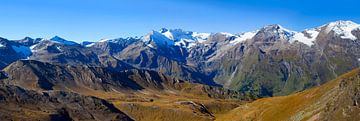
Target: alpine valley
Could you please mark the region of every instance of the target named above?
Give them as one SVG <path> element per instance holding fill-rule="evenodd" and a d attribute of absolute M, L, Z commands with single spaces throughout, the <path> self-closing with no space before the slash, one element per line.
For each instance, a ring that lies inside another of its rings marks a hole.
<path fill-rule="evenodd" d="M 141 37 L 134 37 L 111 39 L 105 39 L 95 42 L 85 42 L 79 43 L 56 36 L 50 39 L 26 37 L 20 40 L 10 40 L 0 37 L 0 120 L 43 120 L 108 121 L 112 120 L 127 121 L 211 121 L 215 120 L 224 121 L 319 121 L 360 120 L 360 69 L 360 33 L 360 25 L 351 21 L 336 21 L 314 28 L 307 29 L 301 32 L 293 31 L 276 24 L 263 27 L 253 31 L 235 34 L 223 32 L 215 33 L 204 33 L 174 29 L 162 29 L 158 31 L 152 31 Z"/>

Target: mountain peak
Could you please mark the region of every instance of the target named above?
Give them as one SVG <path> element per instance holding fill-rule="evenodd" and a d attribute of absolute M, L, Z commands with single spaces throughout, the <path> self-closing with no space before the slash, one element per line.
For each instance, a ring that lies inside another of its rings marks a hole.
<path fill-rule="evenodd" d="M 270 31 L 268 30 L 277 31 L 284 31 L 290 33 L 295 32 L 293 31 L 292 31 L 281 26 L 282 25 L 276 24 L 271 24 L 273 25 L 268 25 L 262 28 L 262 30 L 265 30 Z"/>
<path fill-rule="evenodd" d="M 33 38 L 26 36 L 28 37 L 25 37 L 21 40 L 35 40 Z"/>
<path fill-rule="evenodd" d="M 49 40 L 59 43 L 61 43 L 67 45 L 77 45 L 78 43 L 71 41 L 66 40 L 58 36 L 55 36 Z"/>
<path fill-rule="evenodd" d="M 143 41 L 147 43 L 148 43 L 149 48 L 150 47 L 153 47 L 152 43 L 153 44 L 168 45 L 174 45 L 174 42 L 170 39 L 169 38 L 169 37 L 160 32 L 154 30 L 152 31 L 145 36 L 144 35 Z"/>
<path fill-rule="evenodd" d="M 270 24 L 272 25 L 268 25 L 263 28 L 269 28 L 278 29 L 282 28 L 282 26 L 278 24 Z"/>
<path fill-rule="evenodd" d="M 68 41 L 58 36 L 55 36 L 53 37 L 49 40 L 56 41 Z"/>
<path fill-rule="evenodd" d="M 352 21 L 346 20 L 337 20 L 339 21 L 331 22 L 330 21 L 329 25 L 345 26 L 351 26 L 356 25 L 358 24 Z"/>
<path fill-rule="evenodd" d="M 210 33 L 201 33 L 183 30 L 184 29 L 172 29 L 162 28 L 161 30 L 157 31 L 154 30 L 149 33 L 145 36 L 143 41 L 147 42 L 152 40 L 153 41 L 156 43 L 160 44 L 161 43 L 164 45 L 173 45 L 182 47 L 187 48 L 193 47 L 195 44 L 195 43 L 199 42 L 200 43 L 207 40 L 207 39 L 210 35 Z M 166 43 L 168 44 L 163 44 Z"/>
<path fill-rule="evenodd" d="M 159 32 L 162 33 L 169 31 L 169 29 L 165 28 L 161 28 Z"/>
<path fill-rule="evenodd" d="M 325 29 L 327 34 L 328 33 L 331 31 L 335 32 L 336 35 L 341 37 L 343 39 L 348 39 L 355 40 L 358 38 L 356 37 L 352 34 L 352 32 L 353 30 L 358 29 L 360 28 L 360 25 L 354 22 L 350 21 L 339 20 L 339 21 L 332 22 L 321 27 L 326 27 Z"/>
<path fill-rule="evenodd" d="M 285 40 L 290 40 L 292 37 L 296 32 L 285 28 L 278 24 L 271 24 L 273 25 L 269 25 L 264 27 L 257 32 L 260 33 L 264 34 L 264 36 L 262 37 L 269 38 L 267 37 L 272 37 L 281 38 Z"/>

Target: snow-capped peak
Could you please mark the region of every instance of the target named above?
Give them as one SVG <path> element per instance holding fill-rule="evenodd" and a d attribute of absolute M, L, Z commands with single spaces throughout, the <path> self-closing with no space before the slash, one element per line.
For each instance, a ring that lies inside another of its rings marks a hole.
<path fill-rule="evenodd" d="M 145 36 L 144 35 L 143 41 L 147 43 L 148 43 L 149 48 L 150 47 L 152 47 L 154 46 L 150 44 L 153 44 L 150 42 L 156 43 L 154 44 L 167 45 L 174 45 L 174 41 L 170 40 L 168 37 L 161 33 L 157 31 L 153 31 L 151 32 Z"/>
<path fill-rule="evenodd" d="M 259 32 L 266 33 L 265 35 L 267 35 L 264 37 L 270 37 L 275 36 L 282 39 L 286 40 L 290 40 L 292 37 L 293 36 L 294 36 L 296 32 L 294 31 L 292 31 L 283 27 L 282 26 L 277 24 L 272 24 L 274 25 L 269 25 L 262 28 Z"/>
<path fill-rule="evenodd" d="M 197 43 L 201 43 L 207 40 L 207 39 L 210 35 L 210 33 L 201 33 L 189 31 L 185 31 L 181 29 L 169 29 L 163 28 L 159 31 L 154 31 L 149 34 L 146 36 L 144 38 L 145 41 L 152 40 L 158 43 L 162 43 L 162 44 L 166 43 L 168 45 L 181 46 L 179 47 L 189 48 L 193 47 Z"/>
<path fill-rule="evenodd" d="M 50 39 L 50 40 L 55 42 L 60 43 L 67 45 L 77 45 L 78 43 L 71 41 L 66 40 L 58 36 L 56 36 Z"/>
<path fill-rule="evenodd" d="M 159 32 L 161 33 L 168 38 L 172 40 L 190 39 L 192 39 L 192 33 L 194 32 L 189 31 L 185 31 L 181 29 L 169 29 L 171 30 L 165 29 L 164 28 Z"/>
<path fill-rule="evenodd" d="M 359 29 L 360 27 L 360 25 L 355 23 L 351 21 L 343 21 L 342 20 L 338 21 L 332 22 L 326 25 L 324 25 L 326 28 L 326 33 L 329 33 L 331 31 L 335 32 L 335 34 L 339 36 L 343 39 L 348 39 L 355 40 L 357 39 L 351 32 L 356 29 Z"/>

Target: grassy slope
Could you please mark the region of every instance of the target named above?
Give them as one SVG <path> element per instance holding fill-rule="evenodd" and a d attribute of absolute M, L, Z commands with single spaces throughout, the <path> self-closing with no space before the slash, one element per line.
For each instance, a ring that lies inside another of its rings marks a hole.
<path fill-rule="evenodd" d="M 320 117 L 321 113 L 320 112 L 324 111 L 328 104 L 337 99 L 336 97 L 342 96 L 342 91 L 339 90 L 339 85 L 342 80 L 346 79 L 351 78 L 360 72 L 360 68 L 343 75 L 338 78 L 323 85 L 319 87 L 314 88 L 301 92 L 287 96 L 274 97 L 261 99 L 241 106 L 223 115 L 218 115 L 217 121 L 241 121 L 252 120 L 275 121 L 285 121 L 290 120 L 294 121 L 309 120 L 316 120 Z"/>
<path fill-rule="evenodd" d="M 154 90 L 144 90 L 136 92 L 106 92 L 96 91 L 89 89 L 78 89 L 80 90 L 73 89 L 71 90 L 83 94 L 83 95 L 94 96 L 110 101 L 118 108 L 132 118 L 138 121 L 190 121 L 194 120 L 199 121 L 210 121 L 215 120 L 214 115 L 218 115 L 223 114 L 237 107 L 245 102 L 240 100 L 220 99 L 216 99 L 210 98 L 205 94 L 201 94 L 201 92 L 196 85 L 187 85 L 187 87 L 182 90 L 173 90 L 171 89 L 162 91 Z M 209 113 L 200 112 L 202 111 L 197 107 L 192 105 L 180 104 L 180 102 L 193 102 L 197 104 L 204 105 L 209 112 Z M 192 91 L 189 94 L 188 90 Z"/>

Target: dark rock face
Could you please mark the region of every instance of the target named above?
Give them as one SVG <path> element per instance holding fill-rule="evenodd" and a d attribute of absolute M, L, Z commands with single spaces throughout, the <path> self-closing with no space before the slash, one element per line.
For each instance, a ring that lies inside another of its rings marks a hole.
<path fill-rule="evenodd" d="M 44 40 L 39 43 L 33 46 L 32 49 L 32 56 L 29 57 L 30 60 L 35 60 L 52 63 L 66 64 L 75 65 L 95 65 L 93 66 L 100 65 L 100 64 L 99 60 L 96 54 L 88 49 L 82 47 L 82 46 L 75 44 L 77 45 L 67 45 L 60 43 L 55 42 L 48 40 Z"/>
<path fill-rule="evenodd" d="M 20 46 L 24 46 L 21 44 L 17 43 L 13 41 L 10 41 L 6 39 L 2 38 L 0 38 L 0 46 L 1 44 L 0 51 L 0 69 L 4 68 L 5 67 L 11 63 L 16 61 L 17 60 L 23 59 L 27 57 L 21 53 L 17 53 L 13 48 L 13 46 L 17 47 Z"/>
<path fill-rule="evenodd" d="M 14 40 L 17 42 L 24 45 L 24 46 L 28 46 L 29 47 L 40 42 L 41 38 L 37 38 L 35 39 L 28 37 L 26 37 L 20 40 Z"/>
<path fill-rule="evenodd" d="M 14 86 L 10 86 L 0 85 L 0 104 L 2 108 L 0 110 L 0 116 L 2 120 L 74 120 L 83 121 L 87 120 L 98 121 L 131 121 L 133 120 L 120 111 L 111 104 L 104 100 L 93 97 L 80 96 L 80 95 L 73 93 L 52 91 L 39 93 L 38 92 L 26 90 L 19 87 Z"/>

